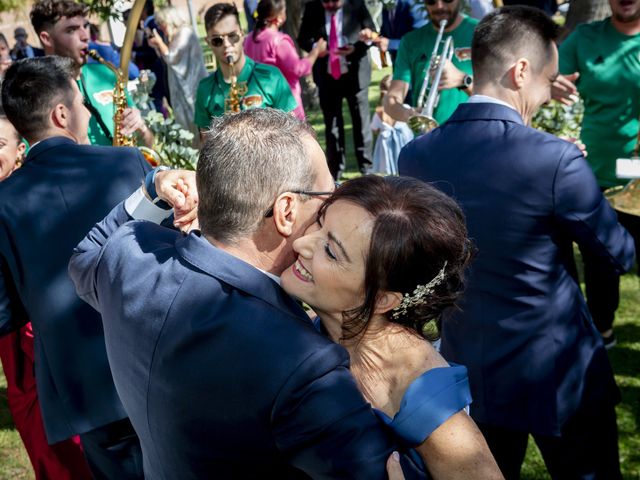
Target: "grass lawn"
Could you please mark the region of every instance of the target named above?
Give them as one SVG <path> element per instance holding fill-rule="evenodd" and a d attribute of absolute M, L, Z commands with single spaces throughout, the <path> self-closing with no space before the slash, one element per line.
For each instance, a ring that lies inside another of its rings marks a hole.
<path fill-rule="evenodd" d="M 635 275 L 626 275 L 621 281 L 621 304 L 617 316 L 615 329 L 618 345 L 610 351 L 610 356 L 623 399 L 617 410 L 620 435 L 620 456 L 624 479 L 640 479 L 640 304 L 639 300 L 640 282 Z M 34 479 L 30 464 L 19 437 L 13 426 L 6 402 L 6 383 L 4 377 L 0 369 L 0 480 Z M 521 477 L 525 480 L 534 480 L 549 478 L 537 449 L 531 440 Z M 348 111 L 345 104 L 344 109 L 347 150 L 347 177 L 357 176 L 357 166 L 355 161 L 351 128 Z M 374 71 L 369 97 L 372 113 L 378 99 L 378 82 L 388 71 Z M 310 121 L 316 128 L 320 142 L 324 147 L 324 127 L 320 110 L 307 112 Z"/>

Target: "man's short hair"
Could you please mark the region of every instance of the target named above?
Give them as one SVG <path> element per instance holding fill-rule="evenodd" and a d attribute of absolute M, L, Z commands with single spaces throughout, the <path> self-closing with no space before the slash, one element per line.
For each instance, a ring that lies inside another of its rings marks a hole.
<path fill-rule="evenodd" d="M 304 138 L 315 138 L 315 134 L 309 125 L 300 121 L 288 113 L 270 108 L 257 108 L 215 118 L 205 136 L 196 171 L 196 180 L 199 197 L 198 218 L 202 232 L 224 243 L 232 243 L 255 232 L 279 194 L 294 190 L 312 190 L 317 175 L 303 143 Z"/>
<path fill-rule="evenodd" d="M 496 79 L 510 63 L 521 57 L 526 57 L 531 61 L 533 70 L 541 71 L 548 62 L 551 55 L 551 43 L 558 38 L 559 28 L 543 11 L 536 8 L 524 6 L 506 6 L 486 15 L 476 27 L 472 41 L 472 66 L 474 74 L 474 81 Z"/>
<path fill-rule="evenodd" d="M 49 30 L 63 17 L 71 18 L 78 16 L 86 16 L 88 10 L 87 6 L 72 0 L 38 0 L 33 5 L 30 14 L 31 22 L 35 31 L 39 35 L 41 31 Z"/>
<path fill-rule="evenodd" d="M 238 11 L 235 5 L 230 3 L 219 3 L 210 7 L 206 12 L 204 17 L 205 29 L 207 31 L 214 26 L 225 17 L 229 15 L 234 15 L 239 25 L 240 24 L 239 15 Z"/>
<path fill-rule="evenodd" d="M 19 60 L 11 65 L 7 71 L 2 86 L 1 95 L 2 105 L 8 118 L 20 134 L 30 141 L 36 138 L 50 127 L 49 118 L 51 111 L 59 102 L 70 108 L 74 98 L 72 84 L 78 72 L 78 67 L 71 58 L 61 57 L 53 55 Z"/>

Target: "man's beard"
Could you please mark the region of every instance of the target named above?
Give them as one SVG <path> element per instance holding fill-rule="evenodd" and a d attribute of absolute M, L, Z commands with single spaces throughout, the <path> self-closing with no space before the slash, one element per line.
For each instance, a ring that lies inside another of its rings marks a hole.
<path fill-rule="evenodd" d="M 449 28 L 455 21 L 455 20 L 459 14 L 460 10 L 460 4 L 458 3 L 457 7 L 449 14 L 447 11 L 443 12 L 445 16 L 436 20 L 437 19 L 432 19 L 432 23 L 436 28 L 440 28 L 440 24 L 443 20 L 447 20 L 448 26 Z"/>
<path fill-rule="evenodd" d="M 620 22 L 621 23 L 631 23 L 640 20 L 640 9 L 638 9 L 635 13 L 627 15 L 615 14 L 613 15 L 616 21 Z"/>

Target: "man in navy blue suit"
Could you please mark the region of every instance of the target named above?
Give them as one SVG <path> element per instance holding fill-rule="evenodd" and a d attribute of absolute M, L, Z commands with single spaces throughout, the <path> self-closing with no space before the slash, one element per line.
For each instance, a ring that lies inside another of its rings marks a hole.
<path fill-rule="evenodd" d="M 87 231 L 115 205 L 137 188 L 149 168 L 138 150 L 126 148 L 98 147 L 86 145 L 89 116 L 76 82 L 77 68 L 71 59 L 52 56 L 17 61 L 7 71 L 2 87 L 2 102 L 7 116 L 31 147 L 23 166 L 0 185 L 0 334 L 20 328 L 20 321 L 31 319 L 35 336 L 35 363 L 37 388 L 48 442 L 52 444 L 79 434 L 94 478 L 142 478 L 139 443 L 116 392 L 107 359 L 100 315 L 77 297 L 67 271 L 67 265 L 74 247 Z"/>
<path fill-rule="evenodd" d="M 409 144 L 400 154 L 399 173 L 434 182 L 460 202 L 467 216 L 469 235 L 477 244 L 478 256 L 470 271 L 467 292 L 459 314 L 443 324 L 442 351 L 447 360 L 467 365 L 474 402 L 470 408 L 506 478 L 518 478 L 530 433 L 534 436 L 552 478 L 620 478 L 615 408 L 619 395 L 604 346 L 589 314 L 579 286 L 572 274 L 573 241 L 597 258 L 603 267 L 621 273 L 630 268 L 635 253 L 631 236 L 618 224 L 615 212 L 605 200 L 580 150 L 574 145 L 527 126 L 534 112 L 550 98 L 550 87 L 558 73 L 557 26 L 541 11 L 526 7 L 506 7 L 487 16 L 476 28 L 472 45 L 474 95 L 443 126 Z"/>

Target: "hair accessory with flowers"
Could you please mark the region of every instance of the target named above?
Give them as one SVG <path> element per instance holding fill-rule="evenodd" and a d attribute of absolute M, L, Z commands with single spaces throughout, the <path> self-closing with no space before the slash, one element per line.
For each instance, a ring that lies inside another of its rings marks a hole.
<path fill-rule="evenodd" d="M 397 319 L 406 314 L 408 309 L 425 303 L 428 296 L 432 294 L 435 288 L 442 283 L 445 277 L 445 270 L 448 262 L 446 260 L 444 265 L 435 277 L 425 285 L 418 285 L 410 296 L 407 292 L 404 295 L 402 301 L 398 306 L 393 309 L 392 318 Z"/>

